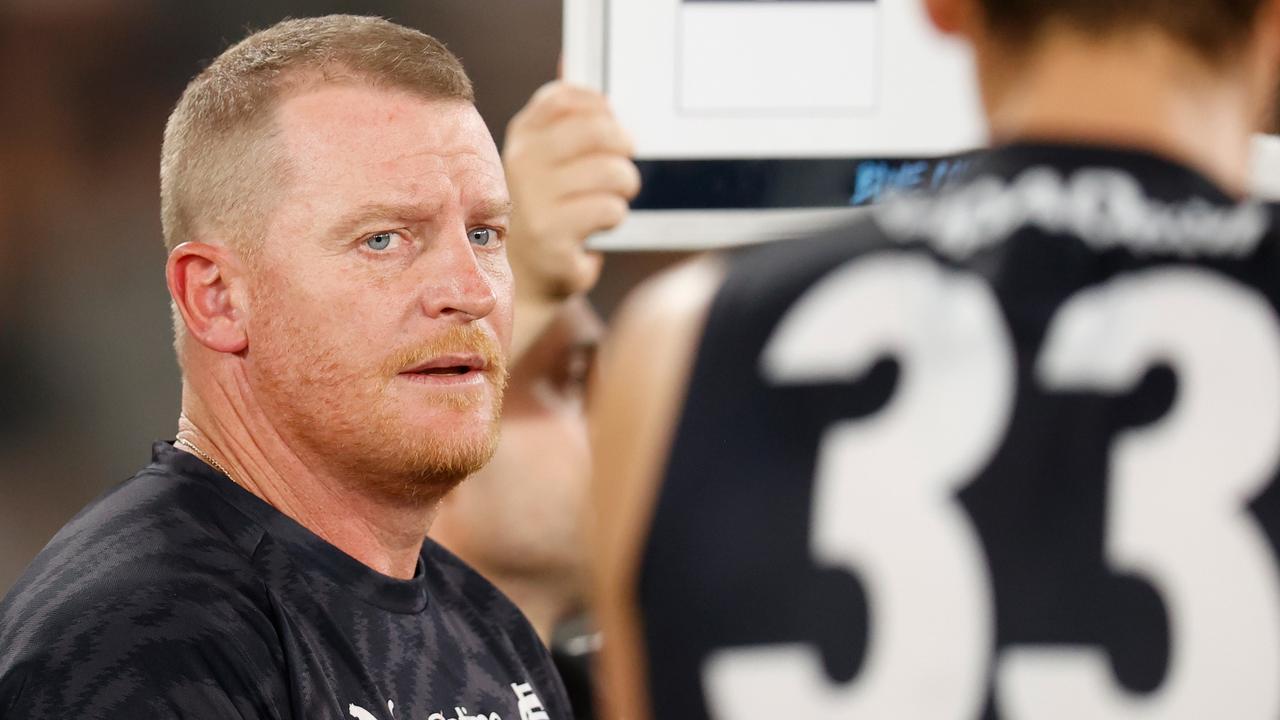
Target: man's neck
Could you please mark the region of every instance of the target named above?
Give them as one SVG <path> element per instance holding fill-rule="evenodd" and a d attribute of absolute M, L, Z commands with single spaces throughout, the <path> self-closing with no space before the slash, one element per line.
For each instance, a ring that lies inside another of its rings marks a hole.
<path fill-rule="evenodd" d="M 300 453 L 266 418 L 260 409 L 236 394 L 224 392 L 221 387 L 202 387 L 202 394 L 185 382 L 178 438 L 207 454 L 229 474 L 232 480 L 339 549 L 379 573 L 405 579 L 413 576 L 426 534 L 436 514 L 438 503 L 420 504 L 394 501 L 361 491 L 357 479 L 343 477 L 317 458 Z M 177 447 L 187 450 L 182 442 Z"/>
<path fill-rule="evenodd" d="M 993 141 L 1034 140 L 1082 142 L 1124 146 L 1152 151 L 1194 167 L 1233 194 L 1243 195 L 1247 187 L 1249 142 L 1257 120 L 1248 104 L 1248 82 L 1214 69 L 1189 50 L 1156 31 L 1140 31 L 1102 41 L 1060 28 L 1051 31 L 1011 69 L 1008 56 L 979 56 L 987 82 L 985 89 Z"/>

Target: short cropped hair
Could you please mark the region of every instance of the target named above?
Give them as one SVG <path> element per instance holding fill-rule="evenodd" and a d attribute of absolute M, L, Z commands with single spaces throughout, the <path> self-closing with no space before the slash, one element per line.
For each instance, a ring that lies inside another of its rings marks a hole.
<path fill-rule="evenodd" d="M 1263 0 L 981 0 L 990 25 L 1001 38 L 1016 43 L 1032 42 L 1050 22 L 1064 23 L 1090 33 L 1102 35 L 1119 30 L 1146 27 L 1160 30 L 1194 50 L 1207 61 L 1217 64 L 1232 57 L 1249 35 Z"/>
<path fill-rule="evenodd" d="M 457 99 L 474 104 L 474 90 L 460 62 L 438 39 L 380 18 L 332 14 L 324 17 L 286 20 L 249 36 L 222 53 L 188 85 L 166 124 L 161 157 L 161 215 L 166 250 L 211 231 L 244 248 L 253 235 L 288 170 L 286 159 L 272 141 L 275 133 L 274 109 L 287 94 L 318 84 L 354 82 L 402 90 L 431 99 Z"/>

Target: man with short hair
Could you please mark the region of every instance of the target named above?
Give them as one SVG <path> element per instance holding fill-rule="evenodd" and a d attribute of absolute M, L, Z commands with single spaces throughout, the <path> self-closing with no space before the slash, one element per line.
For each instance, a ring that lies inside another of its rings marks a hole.
<path fill-rule="evenodd" d="M 511 205 L 496 147 L 474 107 L 471 85 L 457 59 L 432 38 L 377 18 L 333 16 L 282 22 L 231 47 L 191 82 L 169 120 L 162 155 L 162 213 L 184 393 L 177 442 L 156 444 L 152 465 L 90 505 L 53 539 L 0 606 L 0 715 L 17 718 L 119 717 L 248 718 L 569 718 L 564 690 L 537 635 L 510 601 L 479 575 L 426 537 L 441 497 L 487 461 L 494 450 L 511 334 L 512 282 L 505 246 Z"/>
<path fill-rule="evenodd" d="M 902 199 L 820 237 L 768 245 L 684 269 L 655 283 L 625 308 L 603 356 L 593 410 L 600 511 L 596 544 L 607 684 L 616 717 L 743 718 L 1280 718 L 1280 314 L 1280 243 L 1271 208 L 1244 200 L 1250 136 L 1270 111 L 1280 73 L 1280 1 L 1264 0 L 924 0 L 936 27 L 971 41 L 995 149 L 974 161 L 967 176 L 935 194 Z"/>

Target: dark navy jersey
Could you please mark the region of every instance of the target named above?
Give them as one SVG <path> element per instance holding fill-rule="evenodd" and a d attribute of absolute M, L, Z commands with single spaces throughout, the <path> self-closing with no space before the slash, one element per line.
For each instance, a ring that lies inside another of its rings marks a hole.
<path fill-rule="evenodd" d="M 7 720 L 127 718 L 355 720 L 548 720 L 571 717 L 564 690 L 543 644 L 518 609 L 485 579 L 428 539 L 414 577 L 404 581 L 379 574 L 337 549 L 192 456 L 160 442 L 151 465 L 89 506 L 56 535 L 0 605 L 0 716 Z"/>
<path fill-rule="evenodd" d="M 1280 489 L 1280 254 L 1269 206 L 1237 202 L 1192 170 L 1148 154 L 1100 147 L 1025 144 L 993 151 L 941 194 L 899 199 L 825 236 L 764 246 L 737 253 L 708 317 L 640 567 L 639 600 L 655 717 L 700 718 L 1267 718 L 1280 718 Z"/>

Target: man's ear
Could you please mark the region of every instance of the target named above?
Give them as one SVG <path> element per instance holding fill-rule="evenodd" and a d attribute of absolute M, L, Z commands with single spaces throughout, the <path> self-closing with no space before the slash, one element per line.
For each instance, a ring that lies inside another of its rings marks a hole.
<path fill-rule="evenodd" d="M 248 344 L 248 336 L 244 325 L 245 309 L 239 306 L 241 293 L 233 291 L 233 283 L 239 280 L 238 265 L 232 252 L 222 246 L 199 242 L 187 242 L 171 250 L 166 267 L 166 278 L 169 292 L 185 323 L 189 335 L 208 348 L 220 352 L 235 353 L 244 350 Z"/>
<path fill-rule="evenodd" d="M 933 26 L 940 32 L 947 35 L 954 35 L 961 34 L 970 29 L 971 16 L 975 10 L 975 3 L 979 0 L 925 0 L 926 9 Z"/>

